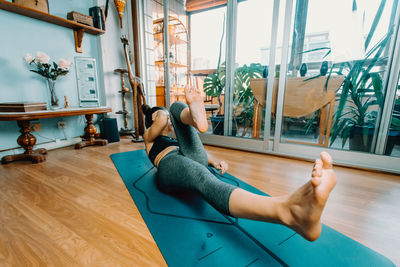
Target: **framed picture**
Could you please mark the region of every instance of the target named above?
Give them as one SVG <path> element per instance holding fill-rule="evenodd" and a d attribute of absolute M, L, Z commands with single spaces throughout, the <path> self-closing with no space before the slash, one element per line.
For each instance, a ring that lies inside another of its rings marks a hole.
<path fill-rule="evenodd" d="M 99 106 L 98 81 L 97 83 L 97 72 L 96 59 L 87 57 L 75 57 L 75 63 L 77 82 L 78 93 L 79 99 L 79 103 L 80 107 L 94 107 Z"/>
<path fill-rule="evenodd" d="M 13 3 L 29 8 L 46 13 L 49 13 L 48 0 L 13 0 Z"/>

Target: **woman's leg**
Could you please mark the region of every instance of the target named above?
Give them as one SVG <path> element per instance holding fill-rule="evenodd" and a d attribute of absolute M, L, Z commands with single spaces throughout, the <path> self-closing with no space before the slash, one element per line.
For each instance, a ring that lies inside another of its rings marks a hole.
<path fill-rule="evenodd" d="M 209 165 L 208 164 L 207 154 L 199 137 L 197 130 L 201 132 L 207 132 L 208 124 L 204 104 L 204 92 L 199 88 L 195 88 L 187 86 L 185 88 L 185 94 L 187 105 L 181 102 L 176 102 L 172 104 L 170 108 L 171 116 L 171 121 L 174 127 L 175 133 L 177 137 L 182 154 L 196 161 L 205 166 Z"/>
<path fill-rule="evenodd" d="M 230 215 L 229 208 L 229 201 L 232 191 L 236 189 L 237 187 L 227 183 L 223 182 L 217 178 L 203 165 L 181 154 L 177 150 L 166 155 L 160 162 L 158 166 L 157 179 L 157 183 L 160 190 L 167 193 L 195 191 L 201 194 L 206 201 L 223 214 Z"/>
<path fill-rule="evenodd" d="M 229 200 L 229 210 L 233 217 L 245 218 L 282 224 L 289 227 L 301 235 L 308 240 L 312 241 L 317 239 L 321 232 L 321 227 L 320 218 L 330 193 L 336 184 L 336 177 L 332 167 L 332 160 L 329 154 L 323 152 L 321 155 L 321 160 L 316 160 L 311 180 L 296 191 L 290 195 L 278 197 L 267 197 L 254 194 L 239 188 L 233 191 Z"/>
<path fill-rule="evenodd" d="M 328 153 L 321 153 L 321 160 L 316 160 L 311 180 L 305 184 L 292 194 L 278 197 L 270 197 L 258 195 L 244 190 L 223 182 L 218 179 L 204 166 L 182 155 L 178 151 L 167 154 L 161 161 L 158 166 L 158 174 L 157 181 L 160 189 L 167 193 L 183 191 L 196 191 L 200 193 L 206 201 L 222 213 L 236 217 L 276 223 L 284 225 L 294 230 L 308 240 L 312 241 L 317 239 L 321 232 L 321 227 L 320 218 L 330 193 L 336 184 L 336 177 L 332 167 L 332 160 Z"/>
<path fill-rule="evenodd" d="M 184 103 L 180 102 L 175 102 L 171 105 L 170 110 L 171 116 L 170 116 L 175 132 L 175 134 L 179 143 L 180 150 L 183 155 L 207 167 L 208 163 L 207 154 L 199 137 L 196 129 L 192 125 L 187 123 L 189 118 L 190 111 L 188 106 Z M 182 119 L 185 121 L 184 123 Z"/>

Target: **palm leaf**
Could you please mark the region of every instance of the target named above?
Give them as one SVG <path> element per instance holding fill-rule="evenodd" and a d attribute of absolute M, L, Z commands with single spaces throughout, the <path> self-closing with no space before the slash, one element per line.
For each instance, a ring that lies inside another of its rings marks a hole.
<path fill-rule="evenodd" d="M 322 50 L 329 50 L 330 52 L 331 48 L 329 47 L 319 47 L 321 48 L 317 48 L 308 50 L 301 52 L 297 53 L 300 54 L 306 53 Z"/>
<path fill-rule="evenodd" d="M 379 23 L 386 4 L 386 0 L 381 0 L 381 2 L 378 9 L 373 22 L 371 26 L 371 28 L 367 37 L 365 41 L 365 49 L 367 49 L 378 25 Z"/>
<path fill-rule="evenodd" d="M 346 143 L 348 138 L 350 137 L 351 125 L 350 121 L 346 121 L 346 124 L 348 124 L 344 127 L 342 135 L 342 149 Z"/>
<path fill-rule="evenodd" d="M 380 75 L 376 73 L 372 73 L 371 76 L 374 93 L 380 108 L 383 108 L 384 96 L 383 98 L 382 87 L 382 80 Z"/>
<path fill-rule="evenodd" d="M 391 121 L 390 128 L 392 129 L 399 130 L 400 128 L 400 118 L 394 117 L 393 116 Z"/>

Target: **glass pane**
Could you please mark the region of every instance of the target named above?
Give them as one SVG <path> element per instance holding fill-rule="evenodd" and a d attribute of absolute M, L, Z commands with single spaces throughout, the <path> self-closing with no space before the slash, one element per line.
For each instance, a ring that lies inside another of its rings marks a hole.
<path fill-rule="evenodd" d="M 268 75 L 268 63 L 272 22 L 273 1 L 257 0 L 238 2 L 237 15 L 236 55 L 235 61 L 235 65 L 232 112 L 233 116 L 232 131 L 230 135 L 245 138 L 263 139 L 264 133 L 265 96 L 266 92 L 266 79 Z"/>
<path fill-rule="evenodd" d="M 357 151 L 374 152 L 372 141 L 376 132 L 375 126 L 377 119 L 378 112 L 383 106 L 383 78 L 387 70 L 388 54 L 388 49 L 393 32 L 392 28 L 394 16 L 392 16 L 393 0 L 375 0 L 367 1 L 345 0 L 332 1 L 328 0 L 297 0 L 295 6 L 295 12 L 290 45 L 283 112 L 283 120 L 281 141 L 304 144 L 309 144 Z"/>
<path fill-rule="evenodd" d="M 157 1 L 152 1 L 155 8 L 155 12 L 153 12 L 153 17 L 158 17 L 153 22 L 154 55 L 155 81 L 157 106 L 166 106 L 166 89 L 167 85 L 166 80 L 167 75 L 165 70 L 166 60 L 165 56 L 166 50 L 164 41 L 165 31 L 168 31 L 168 39 L 169 43 L 168 48 L 169 74 L 170 100 L 170 104 L 177 101 L 184 101 L 184 88 L 189 80 L 189 67 L 187 58 L 189 54 L 187 20 L 186 12 L 184 3 L 179 1 L 169 1 L 168 20 L 168 25 L 164 27 L 164 19 L 163 6 Z"/>
<path fill-rule="evenodd" d="M 400 157 L 400 76 L 399 78 L 397 87 L 397 91 L 395 97 L 391 120 L 389 128 L 388 137 L 386 144 L 385 153 L 385 155 L 395 156 L 396 157 Z"/>
<path fill-rule="evenodd" d="M 170 9 L 169 24 L 169 62 L 170 70 L 169 74 L 170 80 L 169 84 L 170 86 L 170 104 L 177 101 L 185 101 L 185 97 L 184 88 L 187 84 L 189 80 L 189 73 L 188 56 L 189 52 L 187 22 L 186 14 L 183 2 L 176 1 L 175 10 Z M 179 2 L 181 8 L 176 8 Z"/>
<path fill-rule="evenodd" d="M 224 110 L 225 72 L 225 62 L 226 26 L 226 6 L 213 9 L 207 9 L 190 15 L 190 36 L 191 40 L 190 44 L 191 50 L 191 78 L 194 86 L 202 88 L 206 94 L 204 102 L 209 122 L 208 134 L 215 134 L 222 135 L 224 128 L 223 118 Z"/>

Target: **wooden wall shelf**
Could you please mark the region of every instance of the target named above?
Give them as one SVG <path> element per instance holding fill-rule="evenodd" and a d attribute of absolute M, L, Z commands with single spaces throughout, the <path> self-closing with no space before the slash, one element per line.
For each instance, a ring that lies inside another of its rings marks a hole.
<path fill-rule="evenodd" d="M 102 34 L 106 31 L 93 27 L 89 26 L 66 19 L 49 14 L 19 5 L 4 0 L 0 0 L 0 9 L 2 9 L 11 12 L 29 17 L 50 23 L 64 27 L 73 29 L 74 33 L 76 52 L 82 53 L 82 49 L 81 45 L 84 33 L 88 33 L 94 35 Z"/>

